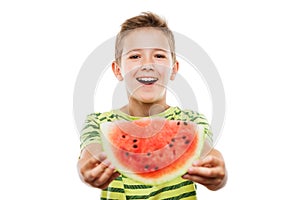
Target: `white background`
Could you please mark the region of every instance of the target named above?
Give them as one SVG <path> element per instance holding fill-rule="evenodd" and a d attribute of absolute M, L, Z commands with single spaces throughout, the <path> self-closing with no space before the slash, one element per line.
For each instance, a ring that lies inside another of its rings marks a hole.
<path fill-rule="evenodd" d="M 300 101 L 299 93 L 300 41 L 299 21 L 300 17 L 299 7 L 296 0 L 274 1 L 259 0 L 245 1 L 238 0 L 222 1 L 211 0 L 206 2 L 185 0 L 171 1 L 148 0 L 92 1 L 53 1 L 0 1 L 0 93 L 1 140 L 0 151 L 1 155 L 0 178 L 1 190 L 0 199 L 99 199 L 99 191 L 83 184 L 78 178 L 76 164 L 79 153 L 79 139 L 73 117 L 73 92 L 77 74 L 88 55 L 100 44 L 117 33 L 123 21 L 144 11 L 153 11 L 167 18 L 170 28 L 194 40 L 207 52 L 217 67 L 224 84 L 226 96 L 226 118 L 221 137 L 216 146 L 223 153 L 229 173 L 228 186 L 214 193 L 200 186 L 198 190 L 199 199 L 299 199 L 299 145 L 298 141 Z"/>

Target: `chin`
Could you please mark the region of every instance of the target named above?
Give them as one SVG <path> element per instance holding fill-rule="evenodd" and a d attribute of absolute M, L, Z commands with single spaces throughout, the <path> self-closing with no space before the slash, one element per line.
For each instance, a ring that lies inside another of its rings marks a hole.
<path fill-rule="evenodd" d="M 151 104 L 155 103 L 159 101 L 159 99 L 155 98 L 140 98 L 136 100 L 140 101 L 139 102 L 147 104 Z"/>
<path fill-rule="evenodd" d="M 143 95 L 138 95 L 134 97 L 135 100 L 141 103 L 149 104 L 158 102 L 162 100 L 162 98 L 157 96 L 153 96 L 145 95 L 141 96 Z"/>
<path fill-rule="evenodd" d="M 165 91 L 146 92 L 142 91 L 138 91 L 132 96 L 136 101 L 147 104 L 151 104 L 156 103 L 162 101 L 165 97 Z"/>

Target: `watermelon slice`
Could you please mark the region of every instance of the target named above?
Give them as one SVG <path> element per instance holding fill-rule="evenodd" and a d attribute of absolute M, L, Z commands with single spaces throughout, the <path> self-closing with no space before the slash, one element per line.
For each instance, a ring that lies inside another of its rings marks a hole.
<path fill-rule="evenodd" d="M 124 120 L 112 122 L 108 122 L 101 124 L 102 138 L 102 142 L 103 148 L 109 159 L 119 172 L 128 177 L 147 185 L 154 185 L 161 184 L 183 175 L 192 164 L 193 161 L 199 157 L 201 152 L 204 141 L 204 132 L 203 127 L 192 122 L 188 122 L 176 120 L 168 120 L 164 118 L 145 118 L 133 121 L 126 121 Z"/>

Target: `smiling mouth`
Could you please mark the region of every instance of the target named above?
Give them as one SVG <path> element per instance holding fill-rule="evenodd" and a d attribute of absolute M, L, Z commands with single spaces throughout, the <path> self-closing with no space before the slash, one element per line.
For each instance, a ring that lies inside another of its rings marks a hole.
<path fill-rule="evenodd" d="M 137 78 L 136 80 L 141 83 L 146 85 L 150 85 L 155 83 L 158 79 L 159 78 L 147 77 L 140 77 L 142 78 Z"/>

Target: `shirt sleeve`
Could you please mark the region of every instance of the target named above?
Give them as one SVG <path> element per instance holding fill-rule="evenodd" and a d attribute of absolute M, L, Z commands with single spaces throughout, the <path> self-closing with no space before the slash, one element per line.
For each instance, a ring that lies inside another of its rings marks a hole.
<path fill-rule="evenodd" d="M 202 126 L 204 129 L 204 134 L 205 139 L 211 147 L 213 144 L 213 134 L 210 128 L 210 126 L 205 116 L 204 115 L 194 111 L 190 110 L 184 110 L 183 113 L 183 117 L 182 115 L 183 120 L 186 120 L 191 121 L 197 124 Z"/>
<path fill-rule="evenodd" d="M 92 143 L 101 143 L 100 130 L 100 122 L 98 118 L 98 115 L 99 117 L 100 113 L 94 113 L 89 115 L 88 115 L 84 123 L 83 128 L 81 131 L 80 140 L 80 149 L 82 150 L 88 145 Z"/>
<path fill-rule="evenodd" d="M 194 121 L 195 123 L 203 126 L 204 128 L 204 132 L 205 136 L 204 134 L 205 139 L 210 145 L 211 147 L 213 144 L 213 134 L 210 128 L 210 126 L 205 116 L 202 114 L 197 113 L 197 114 Z"/>

